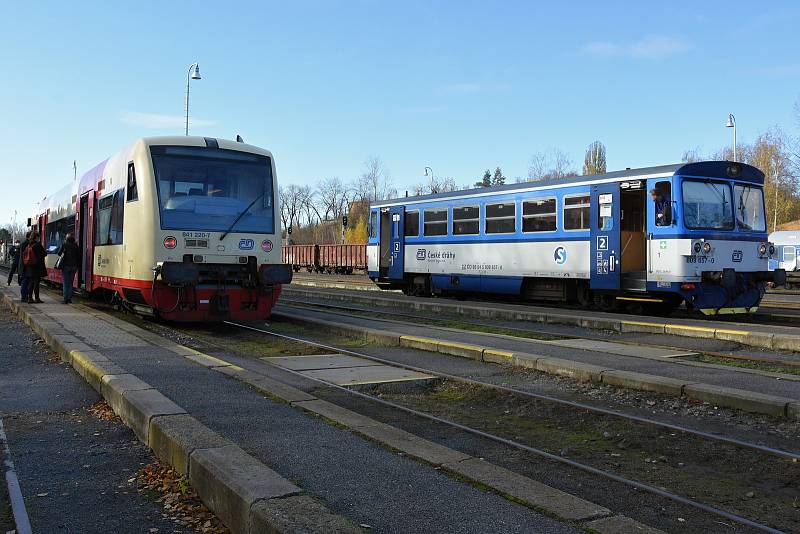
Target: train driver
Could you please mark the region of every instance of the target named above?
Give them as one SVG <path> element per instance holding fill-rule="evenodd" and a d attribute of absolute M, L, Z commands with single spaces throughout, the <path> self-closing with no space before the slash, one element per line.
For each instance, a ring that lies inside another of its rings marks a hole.
<path fill-rule="evenodd" d="M 652 189 L 650 192 L 652 199 L 655 205 L 655 222 L 656 226 L 669 226 L 671 223 L 671 208 L 670 199 L 657 189 Z"/>

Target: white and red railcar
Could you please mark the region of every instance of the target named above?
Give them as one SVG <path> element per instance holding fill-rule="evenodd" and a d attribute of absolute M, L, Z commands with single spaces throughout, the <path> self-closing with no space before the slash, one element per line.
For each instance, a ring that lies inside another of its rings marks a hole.
<path fill-rule="evenodd" d="M 41 201 L 34 223 L 43 237 L 49 280 L 61 284 L 61 271 L 55 269 L 56 253 L 68 232 L 74 231 L 83 257 L 75 282 L 76 286 L 90 293 L 109 292 L 125 306 L 140 313 L 156 315 L 168 320 L 183 321 L 259 320 L 268 317 L 279 296 L 282 284 L 291 282 L 291 268 L 282 263 L 279 232 L 277 182 L 273 157 L 269 151 L 239 142 L 209 137 L 144 137 L 87 172 L 79 180 Z"/>

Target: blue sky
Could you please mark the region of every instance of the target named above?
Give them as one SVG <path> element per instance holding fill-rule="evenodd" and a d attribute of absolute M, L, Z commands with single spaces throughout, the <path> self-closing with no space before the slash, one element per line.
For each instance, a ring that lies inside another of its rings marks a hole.
<path fill-rule="evenodd" d="M 596 138 L 607 144 L 609 170 L 677 162 L 685 149 L 699 146 L 709 153 L 730 142 L 732 133 L 723 126 L 728 113 L 736 114 L 741 143 L 776 124 L 795 136 L 799 133 L 792 105 L 800 95 L 800 42 L 796 28 L 800 7 L 797 2 L 584 2 L 449 2 L 439 1 L 201 2 L 20 2 L 6 3 L 0 21 L 0 179 L 0 224 L 8 222 L 15 208 L 28 215 L 33 202 L 72 179 L 72 160 L 77 160 L 79 175 L 140 136 L 182 133 L 186 68 L 198 60 L 203 79 L 192 84 L 193 133 L 231 138 L 240 133 L 247 142 L 273 150 L 282 183 L 312 183 L 329 175 L 349 179 L 361 174 L 366 157 L 380 155 L 400 192 L 421 181 L 424 165 L 463 184 L 475 182 L 484 169 L 500 165 L 508 177 L 525 176 L 531 154 L 556 147 L 568 152 L 578 167 L 586 146 Z"/>

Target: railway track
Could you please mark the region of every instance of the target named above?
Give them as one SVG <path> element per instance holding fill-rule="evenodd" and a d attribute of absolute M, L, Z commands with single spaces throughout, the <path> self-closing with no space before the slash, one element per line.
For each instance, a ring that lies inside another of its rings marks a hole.
<path fill-rule="evenodd" d="M 352 356 L 437 377 L 439 379 L 491 390 L 518 398 L 533 399 L 549 403 L 572 410 L 586 411 L 598 416 L 615 418 L 630 423 L 650 426 L 669 431 L 681 433 L 717 446 L 730 446 L 756 454 L 769 456 L 781 461 L 788 461 L 792 467 L 800 460 L 800 454 L 730 437 L 712 434 L 689 427 L 669 423 L 536 393 L 442 372 L 433 369 L 400 363 L 355 350 L 330 345 L 300 336 L 283 334 L 250 325 L 228 322 L 233 327 L 315 347 L 322 351 Z M 729 511 L 716 504 L 711 504 L 687 497 L 676 492 L 576 460 L 491 432 L 372 394 L 333 384 L 324 380 L 315 379 L 325 386 L 368 401 L 476 436 L 580 470 L 591 475 L 603 478 L 694 509 L 762 532 L 781 532 L 781 530 L 764 523 Z M 289 370 L 297 375 L 302 373 Z"/>

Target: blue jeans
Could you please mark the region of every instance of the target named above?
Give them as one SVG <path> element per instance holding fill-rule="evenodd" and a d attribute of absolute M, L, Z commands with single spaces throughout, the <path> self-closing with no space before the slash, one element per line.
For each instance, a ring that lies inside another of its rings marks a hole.
<path fill-rule="evenodd" d="M 20 286 L 21 294 L 21 299 L 24 301 L 28 299 L 29 297 L 28 293 L 29 289 L 29 282 L 27 277 L 26 277 L 20 272 L 18 276 L 21 280 Z"/>
<path fill-rule="evenodd" d="M 72 267 L 65 267 L 62 269 L 63 285 L 63 299 L 64 303 L 71 302 L 73 291 L 73 282 L 76 269 Z"/>

